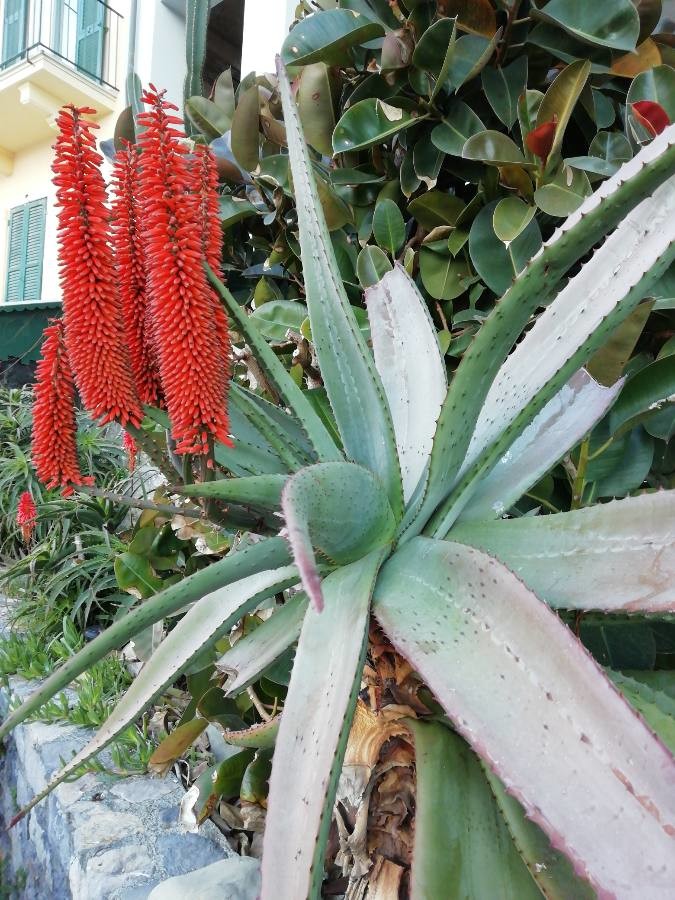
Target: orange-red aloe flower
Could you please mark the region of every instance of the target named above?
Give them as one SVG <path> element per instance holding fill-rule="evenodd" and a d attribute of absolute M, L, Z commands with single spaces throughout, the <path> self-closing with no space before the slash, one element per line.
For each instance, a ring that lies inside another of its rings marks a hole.
<path fill-rule="evenodd" d="M 136 465 L 138 450 L 137 444 L 134 438 L 125 430 L 123 433 L 123 446 L 127 454 L 128 460 L 128 468 L 130 475 L 134 472 Z"/>
<path fill-rule="evenodd" d="M 95 111 L 85 107 L 77 108 L 71 105 L 61 109 L 57 121 L 59 132 L 55 145 L 54 182 L 57 188 L 59 265 L 63 302 L 66 346 L 79 393 L 86 408 L 101 424 L 114 419 L 124 425 L 128 422 L 138 426 L 143 416 L 134 383 L 128 349 L 125 342 L 111 239 L 110 217 L 104 180 L 100 168 L 102 157 L 97 151 L 93 131 L 98 126 L 82 117 Z"/>
<path fill-rule="evenodd" d="M 195 157 L 192 168 L 195 192 L 199 200 L 199 219 L 202 231 L 202 244 L 205 259 L 211 269 L 220 277 L 222 257 L 222 231 L 221 227 L 218 194 L 218 184 L 219 180 L 215 158 L 210 148 L 198 144 L 195 148 Z M 213 300 L 215 324 L 220 353 L 219 366 L 222 372 L 225 392 L 227 393 L 230 375 L 231 348 L 227 315 L 215 290 L 210 287 L 210 292 Z"/>
<path fill-rule="evenodd" d="M 142 99 L 149 109 L 138 117 L 145 129 L 138 140 L 142 151 L 141 192 L 151 314 L 159 359 L 161 379 L 177 453 L 207 454 L 212 438 L 230 444 L 227 410 L 227 378 L 223 368 L 214 300 L 203 266 L 204 255 L 202 229 L 199 217 L 200 199 L 193 189 L 194 184 L 181 131 L 176 128 L 183 121 L 169 111 L 176 110 L 152 84 Z"/>
<path fill-rule="evenodd" d="M 75 408 L 75 385 L 65 345 L 63 323 L 61 319 L 45 328 L 42 349 L 42 357 L 37 366 L 34 394 L 32 435 L 32 460 L 39 479 L 49 488 L 60 487 L 65 497 L 72 493 L 74 486 L 93 483 L 93 479 L 81 475 L 77 454 Z"/>
<path fill-rule="evenodd" d="M 128 144 L 116 153 L 113 169 L 113 181 L 115 192 L 112 206 L 113 214 L 113 240 L 118 271 L 118 278 L 123 321 L 135 383 L 141 402 L 156 406 L 162 406 L 162 391 L 156 355 L 152 343 L 151 322 L 148 313 L 144 251 L 142 236 L 142 214 L 137 194 L 140 169 L 138 147 Z"/>
<path fill-rule="evenodd" d="M 37 511 L 31 492 L 25 491 L 20 495 L 17 508 L 16 522 L 20 529 L 24 543 L 28 544 L 31 538 L 36 523 L 37 515 Z"/>
<path fill-rule="evenodd" d="M 663 132 L 671 123 L 668 115 L 666 111 L 659 103 L 654 101 L 645 100 L 636 102 L 631 104 L 631 110 L 636 120 L 654 137 Z"/>

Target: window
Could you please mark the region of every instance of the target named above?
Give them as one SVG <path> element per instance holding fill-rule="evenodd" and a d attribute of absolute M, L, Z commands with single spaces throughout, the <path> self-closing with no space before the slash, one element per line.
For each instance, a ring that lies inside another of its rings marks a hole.
<path fill-rule="evenodd" d="M 100 80 L 102 75 L 106 3 L 101 0 L 55 0 L 55 49 L 62 57 L 75 63 L 82 72 Z"/>
<path fill-rule="evenodd" d="M 10 213 L 8 233 L 8 259 L 5 298 L 5 302 L 39 301 L 41 297 L 42 271 L 46 210 L 46 197 L 12 209 Z"/>
<path fill-rule="evenodd" d="M 27 0 L 4 0 L 2 22 L 3 39 L 2 44 L 2 63 L 14 60 L 25 52 L 26 46 Z"/>

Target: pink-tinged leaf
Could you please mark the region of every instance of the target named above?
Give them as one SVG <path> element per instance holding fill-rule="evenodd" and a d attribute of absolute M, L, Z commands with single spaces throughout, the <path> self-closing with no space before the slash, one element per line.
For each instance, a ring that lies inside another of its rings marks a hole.
<path fill-rule="evenodd" d="M 315 609 L 321 611 L 323 604 L 321 581 L 314 550 L 330 560 L 342 564 L 355 561 L 373 550 L 388 544 L 393 538 L 396 522 L 386 493 L 379 479 L 368 470 L 353 463 L 328 462 L 305 467 L 288 479 L 282 492 L 281 504 L 286 523 L 288 539 L 306 592 Z"/>
<path fill-rule="evenodd" d="M 604 415 L 613 403 L 623 385 L 622 378 L 609 388 L 601 385 L 584 369 L 580 369 L 546 405 L 500 459 L 486 477 L 481 480 L 475 492 L 459 517 L 459 522 L 482 521 L 501 516 L 508 509 L 586 435 Z"/>
<path fill-rule="evenodd" d="M 578 875 L 589 881 L 601 899 L 641 900 L 671 897 L 675 880 L 675 760 L 601 672 L 597 664 L 555 614 L 498 561 L 474 549 L 455 543 L 416 538 L 404 545 L 384 566 L 375 590 L 375 614 L 394 644 L 419 672 L 444 707 L 455 726 L 524 807 L 527 814 L 571 860 Z"/>
<path fill-rule="evenodd" d="M 263 850 L 261 900 L 298 900 L 319 895 L 323 871 L 323 858 L 335 792 L 361 679 L 366 644 L 371 593 L 383 553 L 377 550 L 367 557 L 333 572 L 322 582 L 326 608 L 319 614 L 310 606 L 304 620 L 278 734 L 271 775 Z"/>
<path fill-rule="evenodd" d="M 675 612 L 675 491 L 659 491 L 565 513 L 490 522 L 459 523 L 450 532 L 451 539 L 480 549 L 500 560 L 542 599 L 555 608 L 650 613 Z"/>

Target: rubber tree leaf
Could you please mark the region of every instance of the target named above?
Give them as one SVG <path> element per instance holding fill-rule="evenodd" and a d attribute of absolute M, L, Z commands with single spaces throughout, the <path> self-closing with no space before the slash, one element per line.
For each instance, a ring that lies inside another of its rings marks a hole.
<path fill-rule="evenodd" d="M 486 477 L 481 480 L 475 492 L 459 517 L 458 522 L 478 522 L 501 516 L 533 485 L 537 483 L 548 471 L 587 435 L 613 404 L 623 385 L 621 380 L 611 387 L 600 386 L 585 370 L 580 370 L 542 409 L 498 461 Z"/>
<path fill-rule="evenodd" d="M 297 92 L 297 99 L 299 114 L 308 143 L 323 155 L 332 156 L 332 135 L 336 123 L 334 105 L 334 92 L 339 86 L 325 62 L 317 62 L 302 69 L 299 80 Z"/>
<path fill-rule="evenodd" d="M 271 300 L 257 307 L 251 315 L 262 335 L 272 341 L 282 342 L 287 339 L 289 329 L 299 334 L 302 323 L 307 317 L 307 307 L 299 301 L 285 300 Z"/>
<path fill-rule="evenodd" d="M 591 358 L 586 367 L 587 371 L 598 381 L 605 385 L 610 385 L 617 381 L 621 376 L 643 331 L 654 304 L 654 300 L 648 299 L 640 304 L 611 335 L 609 339 Z"/>
<path fill-rule="evenodd" d="M 209 141 L 219 138 L 230 129 L 233 118 L 213 102 L 200 96 L 195 96 L 188 99 L 185 105 L 185 112 L 192 122 L 205 136 Z"/>
<path fill-rule="evenodd" d="M 22 817 L 42 799 L 80 767 L 103 749 L 145 710 L 152 700 L 175 681 L 198 655 L 217 641 L 243 616 L 269 596 L 297 583 L 298 575 L 295 566 L 287 566 L 281 569 L 269 570 L 248 577 L 204 596 L 194 605 L 159 645 L 96 734 L 50 781 L 47 786 L 17 816 Z"/>
<path fill-rule="evenodd" d="M 467 744 L 447 727 L 438 723 L 407 720 L 406 724 L 414 735 L 416 779 L 415 838 L 412 860 L 410 892 L 413 898 L 499 898 L 503 900 L 540 900 L 541 895 L 520 856 L 505 824 L 479 762 Z"/>
<path fill-rule="evenodd" d="M 499 201 L 494 209 L 493 216 L 493 229 L 496 235 L 503 243 L 508 244 L 516 238 L 530 222 L 536 212 L 535 208 L 523 202 L 520 198 L 513 196 L 508 196 Z"/>
<path fill-rule="evenodd" d="M 350 61 L 350 50 L 354 47 L 383 35 L 385 30 L 380 23 L 371 20 L 361 13 L 343 9 L 333 9 L 303 18 L 289 33 L 282 46 L 281 57 L 286 65 L 308 65 L 312 63 L 323 62 L 329 65 L 339 65 Z"/>
<path fill-rule="evenodd" d="M 398 206 L 393 200 L 386 198 L 376 203 L 372 224 L 373 234 L 378 245 L 385 250 L 392 256 L 396 254 L 405 240 L 405 222 Z"/>
<path fill-rule="evenodd" d="M 667 441 L 675 431 L 675 414 L 672 409 L 675 404 L 675 356 L 669 355 L 655 361 L 641 370 L 627 382 L 615 406 L 610 413 L 609 422 L 610 434 L 619 435 L 630 430 L 640 423 L 647 423 L 655 417 L 665 415 L 664 427 L 659 436 Z"/>
<path fill-rule="evenodd" d="M 429 525 L 429 533 L 444 535 L 467 501 L 479 480 L 547 402 L 635 308 L 669 264 L 675 251 L 675 201 L 674 180 L 670 179 L 632 211 L 577 275 L 572 278 L 501 367 L 488 392 L 460 472 L 460 481 Z M 476 465 L 472 465 L 477 455 L 481 455 Z M 452 383 L 457 383 L 459 371 Z"/>
<path fill-rule="evenodd" d="M 517 165 L 524 167 L 531 165 L 512 139 L 500 132 L 490 130 L 486 130 L 469 137 L 462 149 L 462 156 L 466 159 L 482 161 L 496 166 Z"/>
<path fill-rule="evenodd" d="M 377 98 L 368 98 L 355 103 L 346 110 L 338 121 L 333 134 L 333 149 L 335 153 L 351 152 L 385 142 L 391 137 L 423 120 L 426 116 L 417 114 L 397 107 Z"/>
<path fill-rule="evenodd" d="M 219 278 L 207 267 L 207 276 L 218 292 L 236 329 L 245 339 L 251 348 L 257 361 L 290 410 L 294 413 L 302 426 L 321 460 L 333 460 L 342 458 L 340 453 L 323 423 L 301 389 L 290 376 L 277 356 L 261 335 L 255 325 L 241 308 L 235 299 Z"/>
<path fill-rule="evenodd" d="M 7 734 L 108 653 L 123 646 L 137 634 L 203 596 L 259 572 L 288 565 L 292 560 L 287 544 L 282 537 L 274 537 L 243 548 L 168 587 L 125 615 L 87 644 L 46 679 L 17 710 L 13 711 L 0 725 L 0 738 Z"/>
<path fill-rule="evenodd" d="M 640 23 L 637 11 L 631 0 L 613 0 L 609 8 L 602 4 L 597 5 L 580 0 L 551 0 L 541 9 L 533 8 L 532 14 L 543 21 L 557 25 L 576 38 L 588 44 L 608 47 L 619 50 L 631 51 L 635 49 L 640 29 Z"/>
<path fill-rule="evenodd" d="M 555 849 L 546 835 L 536 824 L 526 817 L 523 807 L 514 797 L 509 795 L 501 782 L 488 768 L 484 766 L 484 771 L 498 805 L 521 856 L 530 871 L 532 877 L 541 888 L 541 893 L 549 900 L 596 900 L 597 896 L 588 883 L 575 874 L 572 864 L 560 849 Z"/>
<path fill-rule="evenodd" d="M 231 149 L 236 160 L 245 171 L 252 172 L 258 168 L 260 152 L 260 103 L 259 86 L 255 83 L 241 94 L 232 120 L 231 135 Z"/>
<path fill-rule="evenodd" d="M 481 74 L 483 90 L 494 112 L 506 127 L 510 130 L 517 118 L 517 111 L 518 99 L 526 88 L 528 65 L 526 56 L 517 57 L 511 64 L 505 66 L 484 68 Z"/>
<path fill-rule="evenodd" d="M 628 109 L 634 103 L 644 100 L 649 100 L 659 103 L 665 110 L 671 122 L 675 122 L 675 72 L 671 66 L 663 65 L 641 73 L 634 78 L 628 90 L 626 101 Z M 631 124 L 632 131 L 638 131 L 633 126 L 632 116 L 628 116 L 628 120 Z"/>
<path fill-rule="evenodd" d="M 284 67 L 279 64 L 279 82 L 289 145 L 289 154 L 295 189 L 306 296 L 313 340 L 322 376 L 347 456 L 377 474 L 385 486 L 395 514 L 399 516 L 402 506 L 402 489 L 392 424 L 383 389 L 369 350 L 348 300 L 319 204 L 307 149 Z"/>
<path fill-rule="evenodd" d="M 362 249 L 357 260 L 356 270 L 360 285 L 365 289 L 379 282 L 384 275 L 392 269 L 392 265 L 388 257 L 379 247 L 368 245 Z"/>
<path fill-rule="evenodd" d="M 470 137 L 486 130 L 484 124 L 471 108 L 462 101 L 455 100 L 448 113 L 441 122 L 432 129 L 431 140 L 439 149 L 448 154 L 461 157 L 464 146 Z"/>
<path fill-rule="evenodd" d="M 535 190 L 534 199 L 538 207 L 549 215 L 561 218 L 567 216 L 578 208 L 586 197 L 593 192 L 586 172 L 563 166 L 552 179 Z"/>
<path fill-rule="evenodd" d="M 538 127 L 555 119 L 556 127 L 553 141 L 549 155 L 549 159 L 553 157 L 559 152 L 566 128 L 575 106 L 587 81 L 590 72 L 591 66 L 589 61 L 584 59 L 575 61 L 563 69 L 556 77 L 548 88 L 538 109 L 536 123 Z"/>
<path fill-rule="evenodd" d="M 360 686 L 367 641 L 370 600 L 382 553 L 376 552 L 330 574 L 324 581 L 325 608 L 320 614 L 309 608 L 304 620 L 280 725 L 273 762 L 263 847 L 261 900 L 291 900 L 318 896 L 323 875 L 323 860 L 335 793 L 350 726 Z"/>
<path fill-rule="evenodd" d="M 269 666 L 298 638 L 308 603 L 305 593 L 297 593 L 260 625 L 248 634 L 238 640 L 216 663 L 217 669 L 226 673 L 230 676 L 225 686 L 225 690 L 229 697 L 235 695 L 255 681 L 265 669 Z"/>
<path fill-rule="evenodd" d="M 428 461 L 438 416 L 447 390 L 446 370 L 436 334 L 426 303 L 412 280 L 399 264 L 366 292 L 366 304 L 370 323 L 374 357 L 391 411 L 403 483 L 404 500 L 410 499 Z"/>
<path fill-rule="evenodd" d="M 651 613 L 675 611 L 675 542 L 672 537 L 675 518 L 675 491 L 658 491 L 564 513 L 491 522 L 459 523 L 451 531 L 451 539 L 471 545 L 496 557 L 514 572 L 540 597 L 553 607 Z"/>
<path fill-rule="evenodd" d="M 524 270 L 528 262 L 541 246 L 541 233 L 536 219 L 532 219 L 514 240 L 506 246 L 495 233 L 494 217 L 500 201 L 494 200 L 481 210 L 472 223 L 469 235 L 469 253 L 475 269 L 491 290 L 498 294 L 504 293 L 517 275 Z"/>
<path fill-rule="evenodd" d="M 314 553 L 315 549 L 330 560 L 342 564 L 348 563 L 390 543 L 394 535 L 396 520 L 381 482 L 368 470 L 352 463 L 325 463 L 304 468 L 289 479 L 282 492 L 282 508 L 285 519 L 289 542 L 306 591 L 315 608 L 320 611 L 323 605 L 321 583 Z"/>
<path fill-rule="evenodd" d="M 388 636 L 428 685 L 462 735 L 524 807 L 526 813 L 571 860 L 577 872 L 587 879 L 600 896 L 667 896 L 675 871 L 675 760 L 623 700 L 573 634 L 558 617 L 498 561 L 478 551 L 449 542 L 417 538 L 410 541 L 384 565 L 374 592 L 374 612 Z M 572 793 L 560 787 L 571 782 L 576 786 Z"/>

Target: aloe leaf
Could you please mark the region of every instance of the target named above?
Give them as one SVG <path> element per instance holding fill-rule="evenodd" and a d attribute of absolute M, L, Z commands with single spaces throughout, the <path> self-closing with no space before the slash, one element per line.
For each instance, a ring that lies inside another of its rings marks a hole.
<path fill-rule="evenodd" d="M 216 668 L 231 675 L 223 688 L 228 696 L 235 695 L 253 683 L 298 637 L 307 608 L 308 600 L 304 593 L 298 593 L 275 611 L 273 615 L 248 634 L 238 640 L 216 663 Z"/>
<path fill-rule="evenodd" d="M 610 408 L 623 386 L 623 380 L 608 388 L 597 383 L 583 368 L 573 376 L 544 407 L 500 458 L 488 475 L 481 480 L 459 517 L 458 522 L 478 522 L 501 516 L 506 511 L 588 433 Z"/>
<path fill-rule="evenodd" d="M 462 735 L 523 806 L 526 813 L 572 861 L 576 872 L 588 880 L 601 897 L 668 897 L 675 874 L 675 760 L 616 691 L 584 648 L 558 617 L 498 561 L 474 549 L 444 541 L 415 538 L 398 551 L 383 568 L 374 591 L 374 611 L 389 638 L 423 678 Z M 573 781 L 575 791 L 560 789 Z"/>
<path fill-rule="evenodd" d="M 298 574 L 294 565 L 257 573 L 204 596 L 195 604 L 159 645 L 149 660 L 145 664 L 96 735 L 50 781 L 46 787 L 12 821 L 17 821 L 80 767 L 103 749 L 145 710 L 152 700 L 175 681 L 198 655 L 213 644 L 229 630 L 234 623 L 269 596 L 296 583 Z"/>
<path fill-rule="evenodd" d="M 399 515 L 402 508 L 402 487 L 392 423 L 383 388 L 371 355 L 348 300 L 318 198 L 311 163 L 285 69 L 279 60 L 278 65 L 279 83 L 289 148 L 289 154 L 296 198 L 304 279 L 312 336 L 323 380 L 347 456 L 379 475 L 385 486 L 395 515 Z"/>
<path fill-rule="evenodd" d="M 541 894 L 518 853 L 497 806 L 480 764 L 472 751 L 460 737 L 444 725 L 407 719 L 406 724 L 414 735 L 416 779 L 415 841 L 412 860 L 410 894 L 413 900 L 447 897 L 460 898 L 499 898 L 503 900 L 541 900 Z"/>
<path fill-rule="evenodd" d="M 588 883 L 575 874 L 572 864 L 560 850 L 554 848 L 545 833 L 533 822 L 528 819 L 520 803 L 506 791 L 500 780 L 485 766 L 484 771 L 512 838 L 521 856 L 541 890 L 541 894 L 548 900 L 596 900 L 597 895 Z"/>
<path fill-rule="evenodd" d="M 451 539 L 477 548 L 497 558 L 522 579 L 529 588 L 554 608 L 636 612 L 675 612 L 675 543 L 673 539 L 675 516 L 675 491 L 659 491 L 578 510 L 550 515 L 489 522 L 458 523 L 451 531 Z"/>
<path fill-rule="evenodd" d="M 398 265 L 365 292 L 375 363 L 381 378 L 391 413 L 396 440 L 405 500 L 410 498 L 422 474 L 430 453 L 437 421 L 447 390 L 446 370 L 434 327 L 425 302 L 414 283 L 402 266 Z"/>
<path fill-rule="evenodd" d="M 565 271 L 616 225 L 644 198 L 675 172 L 675 126 L 670 126 L 608 179 L 567 218 L 514 281 L 483 325 L 464 355 L 452 382 L 440 416 L 431 456 L 431 463 L 424 501 L 407 532 L 407 538 L 419 532 L 433 511 L 446 495 L 462 464 L 478 417 L 497 372 L 536 309 L 549 301 Z"/>
<path fill-rule="evenodd" d="M 233 382 L 230 388 L 233 392 L 247 396 L 254 404 L 262 409 L 268 418 L 272 418 L 287 437 L 288 441 L 292 443 L 295 450 L 308 462 L 314 462 L 318 461 L 314 450 L 305 432 L 297 418 L 289 413 L 283 408 L 272 403 L 253 391 L 247 389 Z"/>
<path fill-rule="evenodd" d="M 280 717 L 276 716 L 268 721 L 263 722 L 242 730 L 237 731 L 233 730 L 225 730 L 222 736 L 226 742 L 235 746 L 246 748 L 266 749 L 274 747 L 278 733 Z"/>
<path fill-rule="evenodd" d="M 287 543 L 280 537 L 273 537 L 245 547 L 172 585 L 147 600 L 110 626 L 52 673 L 34 693 L 0 725 L 0 739 L 13 730 L 70 683 L 111 651 L 122 647 L 138 633 L 207 594 L 262 571 L 279 568 L 288 565 L 291 559 Z"/>
<path fill-rule="evenodd" d="M 622 673 L 608 670 L 608 676 L 635 709 L 640 713 L 647 723 L 674 754 L 675 752 L 675 700 L 667 694 Z"/>
<path fill-rule="evenodd" d="M 278 474 L 245 477 L 220 479 L 212 481 L 172 487 L 172 491 L 185 496 L 207 498 L 232 502 L 240 504 L 257 506 L 267 510 L 278 510 L 281 506 L 281 495 L 287 476 Z"/>
<path fill-rule="evenodd" d="M 315 608 L 320 611 L 323 607 L 321 582 L 314 553 L 315 549 L 332 561 L 343 564 L 355 561 L 374 550 L 386 546 L 393 539 L 396 523 L 389 501 L 381 483 L 371 471 L 352 463 L 321 463 L 306 468 L 289 478 L 282 492 L 282 508 L 293 555 L 301 575 L 303 586 Z"/>
<path fill-rule="evenodd" d="M 267 410 L 261 407 L 252 399 L 252 395 L 248 392 L 236 389 L 231 391 L 231 408 L 236 407 L 246 416 L 248 420 L 257 430 L 290 471 L 294 471 L 306 464 L 308 460 L 294 445 L 287 434 L 283 431 L 276 419 L 268 414 Z"/>
<path fill-rule="evenodd" d="M 320 614 L 310 607 L 305 617 L 277 738 L 271 777 L 263 848 L 261 900 L 295 900 L 319 897 L 323 871 L 323 859 L 337 783 L 361 680 L 366 648 L 371 591 L 382 559 L 380 550 L 333 572 L 324 581 L 325 608 Z"/>
<path fill-rule="evenodd" d="M 481 479 L 546 403 L 607 339 L 616 328 L 632 312 L 675 257 L 675 178 L 671 178 L 629 214 L 623 222 L 549 306 L 502 366 L 488 392 L 454 490 L 428 525 L 427 532 L 436 536 L 444 536 Z"/>
<path fill-rule="evenodd" d="M 255 324 L 242 310 L 238 303 L 215 273 L 205 264 L 209 280 L 222 299 L 235 328 L 244 338 L 251 348 L 257 361 L 290 410 L 294 413 L 307 435 L 320 460 L 333 460 L 342 458 L 324 425 L 298 385 L 290 376 L 272 349 L 260 334 Z"/>

